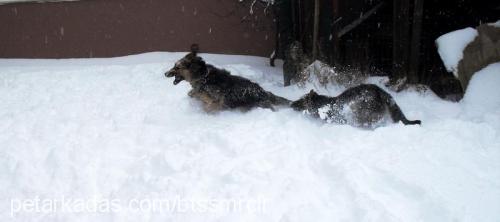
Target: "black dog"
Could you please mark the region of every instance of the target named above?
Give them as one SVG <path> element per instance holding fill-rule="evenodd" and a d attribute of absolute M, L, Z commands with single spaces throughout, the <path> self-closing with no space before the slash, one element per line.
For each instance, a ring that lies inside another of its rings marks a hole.
<path fill-rule="evenodd" d="M 232 75 L 227 71 L 205 63 L 201 57 L 197 56 L 198 46 L 195 44 L 191 46 L 191 52 L 177 62 L 173 68 L 164 74 L 167 77 L 175 77 L 173 84 L 175 85 L 184 80 L 190 83 L 192 89 L 189 93 L 190 96 L 203 102 L 205 111 L 210 112 L 237 108 L 245 111 L 255 107 L 269 108 L 274 110 L 274 106 L 287 105 L 291 102 L 284 98 L 275 95 L 265 90 L 257 84 L 245 78 Z"/>
<path fill-rule="evenodd" d="M 298 111 L 303 111 L 317 118 L 320 118 L 330 123 L 347 124 L 360 127 L 374 127 L 388 116 L 395 122 L 401 121 L 406 125 L 421 124 L 420 120 L 409 121 L 405 116 L 390 94 L 389 94 L 377 86 L 372 84 L 364 84 L 348 89 L 336 97 L 329 97 L 318 94 L 312 90 L 300 99 L 292 103 L 291 107 Z"/>

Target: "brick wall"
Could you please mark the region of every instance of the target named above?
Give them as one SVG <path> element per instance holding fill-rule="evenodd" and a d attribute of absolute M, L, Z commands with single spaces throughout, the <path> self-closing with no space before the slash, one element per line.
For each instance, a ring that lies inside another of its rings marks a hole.
<path fill-rule="evenodd" d="M 264 14 L 264 6 L 257 4 L 254 9 L 254 14 L 250 14 L 250 0 L 241 3 L 237 0 L 83 0 L 85 1 L 42 3 L 20 3 L 0 5 L 0 58 L 66 58 L 111 57 L 154 51 L 187 51 L 191 43 L 199 43 L 203 52 L 267 56 L 272 52 L 274 45 L 274 25 L 271 14 Z"/>

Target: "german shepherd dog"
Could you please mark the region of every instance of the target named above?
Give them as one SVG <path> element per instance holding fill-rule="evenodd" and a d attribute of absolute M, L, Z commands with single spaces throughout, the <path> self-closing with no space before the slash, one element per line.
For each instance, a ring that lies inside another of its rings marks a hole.
<path fill-rule="evenodd" d="M 348 89 L 336 97 L 330 97 L 318 94 L 313 90 L 298 100 L 291 103 L 291 107 L 295 110 L 304 112 L 314 117 L 322 119 L 329 123 L 346 124 L 352 125 L 358 127 L 362 127 L 373 128 L 380 125 L 387 117 L 391 118 L 393 122 L 397 122 L 401 121 L 406 125 L 422 124 L 420 120 L 411 121 L 406 118 L 392 96 L 377 86 L 372 84 L 362 84 Z"/>
<path fill-rule="evenodd" d="M 175 63 L 174 67 L 165 73 L 165 77 L 175 77 L 173 84 L 176 85 L 184 80 L 190 83 L 192 89 L 188 95 L 193 98 L 200 100 L 203 104 L 205 111 L 212 112 L 230 109 L 239 109 L 243 111 L 247 111 L 255 107 L 267 108 L 274 110 L 275 106 L 282 106 L 289 105 L 290 101 L 284 98 L 275 95 L 265 90 L 257 84 L 245 78 L 232 75 L 226 70 L 217 68 L 205 62 L 201 57 L 197 56 L 199 50 L 198 45 L 194 44 L 191 47 L 191 52 Z"/>

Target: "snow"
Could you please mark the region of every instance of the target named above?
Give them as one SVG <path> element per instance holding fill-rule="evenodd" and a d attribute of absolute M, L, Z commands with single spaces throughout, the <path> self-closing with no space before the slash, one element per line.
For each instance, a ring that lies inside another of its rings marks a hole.
<path fill-rule="evenodd" d="M 500 28 L 500 20 L 498 20 L 498 21 L 494 23 L 490 23 L 491 26 L 492 24 L 492 26 Z"/>
<path fill-rule="evenodd" d="M 469 43 L 475 39 L 478 34 L 477 30 L 471 27 L 463 29 L 454 31 L 443 35 L 438 38 L 436 42 L 438 48 L 438 52 L 446 68 L 449 72 L 453 72 L 456 77 L 458 64 L 463 57 L 463 51 Z"/>
<path fill-rule="evenodd" d="M 107 59 L 26 60 L 0 59 L 0 163 L 0 221 L 268 221 L 290 222 L 299 221 L 498 221 L 500 208 L 500 113 L 498 98 L 481 91 L 480 87 L 492 88 L 498 81 L 498 64 L 492 65 L 474 76 L 463 102 L 453 103 L 442 100 L 430 92 L 420 93 L 414 91 L 391 93 L 409 119 L 422 119 L 423 126 L 405 126 L 400 123 L 368 130 L 342 125 L 327 124 L 289 109 L 282 109 L 276 112 L 264 109 L 256 109 L 246 113 L 228 111 L 217 114 L 204 114 L 199 103 L 188 98 L 189 85 L 184 82 L 176 86 L 162 75 L 185 53 L 150 53 L 135 56 Z M 291 99 L 296 99 L 308 92 L 313 86 L 283 88 L 280 67 L 268 67 L 266 58 L 201 54 L 208 62 L 250 79 L 276 94 Z M 168 199 L 206 200 L 213 199 L 251 199 L 264 200 L 266 210 L 236 212 L 221 210 L 210 212 L 179 211 L 168 212 L 144 211 L 126 207 L 129 200 Z M 122 208 L 104 211 L 56 209 L 39 212 L 28 201 L 37 198 L 45 200 L 78 199 L 117 200 Z M 342 86 L 314 89 L 320 93 L 334 96 L 343 91 Z M 367 81 L 383 86 L 381 78 L 371 78 Z"/>
<path fill-rule="evenodd" d="M 355 72 L 346 73 L 348 72 L 339 72 L 333 67 L 318 60 L 316 60 L 310 64 L 304 69 L 300 75 L 304 79 L 300 79 L 297 84 L 300 86 L 305 85 L 303 84 L 311 85 L 315 88 L 326 88 L 338 85 L 349 86 L 356 86 L 363 82 L 366 78 L 365 74 L 359 72 L 353 73 Z"/>
<path fill-rule="evenodd" d="M 332 121 L 328 119 L 328 113 L 331 109 L 331 105 L 329 104 L 328 104 L 324 106 L 319 108 L 318 110 L 318 114 L 320 119 L 325 120 L 329 122 Z"/>
<path fill-rule="evenodd" d="M 500 63 L 493 63 L 479 71 L 474 74 L 465 93 L 463 102 L 467 104 L 466 108 L 469 110 L 468 114 L 479 116 L 483 115 L 488 114 L 489 110 L 500 110 Z"/>

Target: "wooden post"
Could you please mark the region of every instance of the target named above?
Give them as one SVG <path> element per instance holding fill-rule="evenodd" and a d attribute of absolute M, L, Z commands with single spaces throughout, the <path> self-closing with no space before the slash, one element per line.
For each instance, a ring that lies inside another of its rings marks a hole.
<path fill-rule="evenodd" d="M 406 80 L 408 69 L 409 47 L 409 0 L 393 0 L 393 65 L 391 83 L 398 91 L 402 84 L 404 84 Z"/>
<path fill-rule="evenodd" d="M 400 68 L 401 64 L 400 43 L 401 39 L 400 34 L 400 29 L 399 25 L 400 19 L 400 11 L 401 5 L 399 0 L 393 0 L 393 59 L 392 70 L 391 83 L 394 84 L 397 80 L 398 79 L 401 72 Z"/>
<path fill-rule="evenodd" d="M 413 17 L 412 35 L 411 42 L 410 59 L 408 79 L 409 83 L 418 83 L 420 79 L 419 80 L 420 48 L 422 25 L 423 10 L 424 0 L 415 0 L 414 6 Z"/>
<path fill-rule="evenodd" d="M 295 35 L 296 40 L 301 41 L 299 42 L 303 43 L 302 40 L 304 39 L 302 39 L 300 34 L 303 33 L 303 27 L 304 29 L 303 22 L 304 22 L 303 20 L 302 3 L 303 5 L 302 0 L 297 0 L 297 20 L 298 26 L 296 36 Z"/>
<path fill-rule="evenodd" d="M 297 14 L 296 6 L 296 2 L 295 0 L 291 0 L 291 13 L 292 21 L 293 33 L 292 37 L 296 40 L 298 31 L 297 23 L 297 19 L 296 12 Z M 300 5 L 299 8 L 300 10 Z"/>
<path fill-rule="evenodd" d="M 318 46 L 319 28 L 319 14 L 320 0 L 315 0 L 314 11 L 314 20 L 313 33 L 313 37 L 312 50 L 313 60 L 316 60 L 318 56 Z"/>
<path fill-rule="evenodd" d="M 332 65 L 335 67 L 339 66 L 340 54 L 340 39 L 338 36 L 338 32 L 339 28 L 338 21 L 340 17 L 339 10 L 339 0 L 333 0 L 332 5 L 333 10 L 332 14 L 333 18 L 333 26 L 331 32 L 331 38 L 333 50 L 333 54 L 330 58 L 330 65 Z"/>
<path fill-rule="evenodd" d="M 405 79 L 407 78 L 408 74 L 409 57 L 410 51 L 410 0 L 400 0 L 401 2 L 401 22 L 400 20 L 401 28 L 401 48 L 403 57 L 402 70 L 402 78 Z"/>

